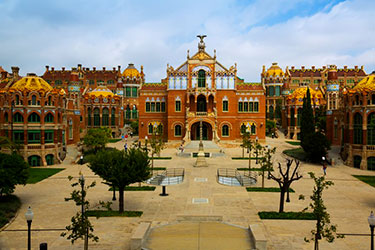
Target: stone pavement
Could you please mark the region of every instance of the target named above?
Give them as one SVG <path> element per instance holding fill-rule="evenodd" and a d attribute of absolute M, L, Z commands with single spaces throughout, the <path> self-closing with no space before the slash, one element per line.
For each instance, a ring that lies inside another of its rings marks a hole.
<path fill-rule="evenodd" d="M 152 222 L 152 227 L 156 227 L 175 223 L 178 216 L 183 215 L 216 215 L 223 216 L 223 222 L 243 227 L 253 223 L 263 223 L 266 228 L 267 237 L 270 241 L 269 249 L 313 249 L 312 243 L 305 243 L 303 240 L 314 226 L 314 221 L 291 221 L 265 220 L 261 221 L 257 215 L 257 211 L 278 211 L 279 193 L 249 193 L 242 187 L 230 187 L 217 184 L 216 175 L 217 168 L 229 168 L 246 167 L 249 162 L 240 160 L 231 160 L 230 156 L 241 156 L 242 150 L 237 144 L 223 143 L 219 146 L 224 148 L 226 155 L 222 157 L 207 158 L 209 168 L 193 168 L 195 159 L 179 157 L 176 154 L 179 143 L 174 145 L 162 151 L 162 156 L 173 156 L 172 160 L 155 160 L 155 167 L 180 168 L 185 168 L 185 181 L 179 185 L 167 187 L 168 197 L 160 197 L 161 187 L 157 187 L 156 192 L 125 192 L 125 210 L 140 210 L 145 213 L 139 218 L 122 218 L 116 217 L 95 219 L 91 219 L 94 226 L 94 232 L 100 239 L 98 243 L 90 243 L 90 249 L 128 249 L 131 234 L 139 222 L 146 221 Z M 66 176 L 78 177 L 81 170 L 88 182 L 95 181 L 98 185 L 89 191 L 88 196 L 92 206 L 97 206 L 100 201 L 111 201 L 112 193 L 108 191 L 108 186 L 101 183 L 101 179 L 93 174 L 88 167 L 65 162 L 61 165 L 53 166 L 67 168 L 57 174 L 36 184 L 31 184 L 24 186 L 17 186 L 15 194 L 21 198 L 23 204 L 16 218 L 4 231 L 0 232 L 0 249 L 26 249 L 27 233 L 11 230 L 28 228 L 24 217 L 27 208 L 30 204 L 34 212 L 33 229 L 62 229 L 70 223 L 70 219 L 79 209 L 71 202 L 65 202 L 63 197 L 68 197 L 72 189 Z M 371 210 L 375 209 L 375 195 L 374 188 L 355 179 L 351 174 L 375 175 L 374 172 L 350 168 L 343 165 L 328 166 L 327 179 L 334 181 L 335 185 L 324 191 L 324 200 L 330 214 L 332 223 L 338 224 L 338 232 L 343 233 L 368 234 L 369 230 L 367 218 Z M 304 178 L 292 184 L 295 193 L 291 194 L 291 202 L 285 205 L 285 211 L 300 211 L 309 204 L 308 196 L 312 193 L 313 181 L 309 179 L 307 173 L 311 171 L 322 175 L 322 166 L 310 164 L 302 164 L 301 169 Z M 82 241 L 78 240 L 73 246 L 67 239 L 59 236 L 61 231 L 32 231 L 32 247 L 37 250 L 40 242 L 47 242 L 50 249 L 82 249 Z M 324 241 L 320 241 L 321 249 L 368 249 L 370 241 L 369 236 L 348 236 L 330 244 Z M 267 138 L 267 144 L 278 147 L 274 162 L 283 161 L 285 157 L 281 153 L 284 149 L 296 147 L 284 142 L 284 139 L 273 139 Z M 193 198 L 207 198 L 208 203 L 202 204 L 193 204 Z M 266 180 L 265 187 L 278 186 L 273 180 Z M 122 150 L 124 142 L 120 142 L 110 144 Z M 298 194 L 303 194 L 307 197 L 305 201 L 298 201 Z M 207 182 L 196 182 L 197 178 L 207 178 Z M 114 210 L 118 208 L 117 200 L 113 205 Z"/>

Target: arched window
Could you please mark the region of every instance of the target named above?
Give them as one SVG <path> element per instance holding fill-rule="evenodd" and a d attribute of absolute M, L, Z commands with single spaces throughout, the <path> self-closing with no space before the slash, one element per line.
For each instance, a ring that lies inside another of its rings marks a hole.
<path fill-rule="evenodd" d="M 360 168 L 361 160 L 362 160 L 361 156 L 356 155 L 356 156 L 353 157 L 353 162 L 354 168 Z"/>
<path fill-rule="evenodd" d="M 54 116 L 50 113 L 48 113 L 45 117 L 45 123 L 53 123 L 54 121 Z"/>
<path fill-rule="evenodd" d="M 302 108 L 299 108 L 297 111 L 297 126 L 301 126 L 301 122 L 302 112 Z"/>
<path fill-rule="evenodd" d="M 269 106 L 269 119 L 274 119 L 274 110 L 273 106 Z"/>
<path fill-rule="evenodd" d="M 229 126 L 227 125 L 223 125 L 222 128 L 222 136 L 225 137 L 229 136 Z"/>
<path fill-rule="evenodd" d="M 115 126 L 115 112 L 116 114 L 115 108 L 112 108 L 111 113 L 111 125 L 114 126 Z"/>
<path fill-rule="evenodd" d="M 269 96 L 272 96 L 270 97 L 274 96 L 275 93 L 274 88 L 275 87 L 271 86 L 269 88 Z"/>
<path fill-rule="evenodd" d="M 251 134 L 256 134 L 256 127 L 254 123 L 251 125 Z"/>
<path fill-rule="evenodd" d="M 127 119 L 131 119 L 131 111 L 129 105 L 127 105 L 125 112 L 125 118 Z M 155 109 L 154 110 L 151 112 L 155 112 Z M 153 104 L 155 104 L 154 101 Z M 153 107 L 155 108 L 155 106 Z"/>
<path fill-rule="evenodd" d="M 357 94 L 355 97 L 355 105 L 359 105 L 359 97 Z"/>
<path fill-rule="evenodd" d="M 153 125 L 150 123 L 149 122 L 148 129 L 148 134 L 152 134 L 153 132 Z"/>
<path fill-rule="evenodd" d="M 182 132 L 181 125 L 175 125 L 174 131 L 174 135 L 177 136 L 181 136 L 182 134 Z"/>
<path fill-rule="evenodd" d="M 375 157 L 368 157 L 367 160 L 367 170 L 370 170 L 375 171 Z"/>
<path fill-rule="evenodd" d="M 19 95 L 16 95 L 16 100 L 15 105 L 22 105 L 22 101 L 20 101 L 20 99 Z"/>
<path fill-rule="evenodd" d="M 275 96 L 280 96 L 280 86 L 276 86 L 275 89 Z"/>
<path fill-rule="evenodd" d="M 32 97 L 31 105 L 37 105 L 36 97 L 34 94 Z"/>
<path fill-rule="evenodd" d="M 133 119 L 137 119 L 138 117 L 138 113 L 137 109 L 135 105 L 133 105 L 132 113 L 132 117 Z M 162 104 L 161 106 L 163 106 Z"/>
<path fill-rule="evenodd" d="M 8 115 L 7 111 L 4 115 L 4 119 L 7 124 L 8 121 Z"/>
<path fill-rule="evenodd" d="M 199 70 L 198 73 L 198 87 L 206 87 L 206 81 L 205 77 L 206 79 L 205 71 L 203 70 Z"/>
<path fill-rule="evenodd" d="M 52 98 L 50 95 L 48 98 L 48 103 L 47 101 L 48 106 L 51 106 L 52 104 Z"/>
<path fill-rule="evenodd" d="M 100 112 L 99 108 L 95 108 L 93 112 L 94 114 L 94 126 L 100 126 Z"/>
<path fill-rule="evenodd" d="M 362 144 L 362 118 L 361 114 L 357 113 L 354 116 L 354 125 L 353 123 L 354 131 L 354 138 L 353 143 L 356 144 Z"/>
<path fill-rule="evenodd" d="M 370 145 L 375 145 L 375 113 L 373 112 L 368 116 L 367 125 L 367 144 Z"/>
<path fill-rule="evenodd" d="M 88 122 L 88 126 L 91 126 L 91 108 L 88 108 L 87 111 L 88 117 L 87 115 Z"/>
<path fill-rule="evenodd" d="M 109 124 L 109 112 L 108 108 L 103 108 L 102 113 L 102 126 L 108 126 Z"/>
<path fill-rule="evenodd" d="M 228 106 L 229 108 L 228 101 L 229 100 L 223 100 L 223 111 L 226 112 L 228 111 Z"/>
<path fill-rule="evenodd" d="M 163 134 L 163 125 L 161 124 L 160 123 L 157 127 L 156 134 L 161 135 Z"/>
<path fill-rule="evenodd" d="M 242 124 L 240 128 L 240 133 L 243 134 L 246 132 L 246 125 L 244 124 Z"/>
<path fill-rule="evenodd" d="M 29 115 L 28 120 L 28 122 L 33 123 L 40 123 L 40 117 L 37 113 L 33 112 L 33 113 Z"/>
<path fill-rule="evenodd" d="M 198 96 L 197 101 L 197 111 L 200 112 L 207 112 L 206 107 L 206 100 L 204 96 L 203 95 L 199 95 L 201 96 Z"/>

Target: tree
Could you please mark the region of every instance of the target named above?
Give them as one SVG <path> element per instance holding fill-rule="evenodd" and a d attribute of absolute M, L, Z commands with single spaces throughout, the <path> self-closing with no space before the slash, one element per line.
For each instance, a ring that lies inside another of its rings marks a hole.
<path fill-rule="evenodd" d="M 111 183 L 119 189 L 119 211 L 120 213 L 124 212 L 124 191 L 125 187 L 133 183 L 134 183 L 146 180 L 150 176 L 149 165 L 149 159 L 146 152 L 138 148 L 131 148 L 126 151 L 122 150 L 122 151 L 116 149 L 99 151 L 97 154 L 89 159 L 89 167 L 94 173 L 98 175 L 106 181 Z"/>
<path fill-rule="evenodd" d="M 271 148 L 267 146 L 263 147 L 258 143 L 255 144 L 256 151 L 258 147 L 259 149 L 260 147 L 261 154 L 262 156 L 260 160 L 262 180 L 262 188 L 264 188 L 264 182 L 265 174 L 266 170 L 269 174 L 272 170 L 273 172 L 273 167 L 272 156 L 275 154 L 276 148 L 271 149 Z"/>
<path fill-rule="evenodd" d="M 103 127 L 99 128 L 89 129 L 84 137 L 84 143 L 87 147 L 92 148 L 96 152 L 101 149 L 105 148 L 106 145 L 111 137 L 111 130 L 108 128 L 104 128 Z"/>
<path fill-rule="evenodd" d="M 313 193 L 309 198 L 313 201 L 309 205 L 313 212 L 317 220 L 316 229 L 311 230 L 311 238 L 305 238 L 305 242 L 309 242 L 310 240 L 314 240 L 314 250 L 319 250 L 319 240 L 324 237 L 329 243 L 333 242 L 335 238 L 342 238 L 345 236 L 337 234 L 337 226 L 330 224 L 330 216 L 326 209 L 325 204 L 324 206 L 322 194 L 324 189 L 326 189 L 335 184 L 331 181 L 327 181 L 324 176 L 316 177 L 314 173 L 309 172 L 310 177 L 314 180 L 315 184 L 313 191 Z M 300 198 L 301 199 L 305 198 L 302 195 Z M 305 211 L 309 208 L 305 208 L 304 211 Z"/>
<path fill-rule="evenodd" d="M 132 129 L 132 131 L 134 135 L 138 135 L 138 131 L 139 123 L 138 121 L 132 121 L 130 125 Z"/>
<path fill-rule="evenodd" d="M 242 149 L 246 148 L 249 154 L 249 172 L 251 169 L 251 151 L 253 147 L 253 141 L 252 143 L 250 132 L 246 131 L 246 128 L 242 133 L 242 145 L 240 145 L 244 148 Z"/>
<path fill-rule="evenodd" d="M 274 176 L 272 172 L 269 172 L 269 174 L 270 178 L 274 180 L 279 184 L 280 190 L 280 194 L 279 213 L 285 212 L 284 211 L 284 203 L 285 193 L 290 191 L 289 190 L 290 186 L 293 181 L 299 180 L 299 179 L 303 177 L 301 176 L 298 170 L 300 163 L 299 161 L 291 159 L 287 159 L 286 167 L 283 172 L 283 170 L 280 163 L 278 163 L 278 167 L 279 175 L 278 177 Z M 293 163 L 293 161 L 295 162 L 295 166 L 291 173 L 291 167 Z"/>
<path fill-rule="evenodd" d="M 282 100 L 278 99 L 279 100 L 276 100 L 275 116 L 275 118 L 277 118 L 281 124 L 282 114 Z"/>
<path fill-rule="evenodd" d="M 10 140 L 8 137 L 0 136 L 0 149 L 3 148 L 7 148 L 13 153 L 19 153 L 20 145 Z"/>
<path fill-rule="evenodd" d="M 327 152 L 330 148 L 330 143 L 326 136 L 320 132 L 315 132 L 312 134 L 308 135 L 306 139 L 306 141 L 310 142 L 305 147 L 305 149 L 304 149 L 307 154 L 308 159 L 313 162 L 320 162 L 323 156 L 326 156 Z"/>
<path fill-rule="evenodd" d="M 149 142 L 151 147 L 151 160 L 152 158 L 151 170 L 153 173 L 154 159 L 154 155 L 159 155 L 162 150 L 165 146 L 162 135 L 162 128 L 163 127 L 159 126 L 157 127 L 157 131 L 154 130 L 151 137 Z"/>
<path fill-rule="evenodd" d="M 16 185 L 21 184 L 25 185 L 29 175 L 29 168 L 28 164 L 24 161 L 23 157 L 15 153 L 9 154 L 0 153 L 0 196 L 7 195 L 13 193 Z"/>
<path fill-rule="evenodd" d="M 76 206 L 81 206 L 81 212 L 77 212 L 76 215 L 71 218 L 71 225 L 66 226 L 66 230 L 71 233 L 67 238 L 73 245 L 76 240 L 80 239 L 84 239 L 84 249 L 87 250 L 88 248 L 88 240 L 91 239 L 95 242 L 98 242 L 99 238 L 93 234 L 94 229 L 85 212 L 88 210 L 90 205 L 88 200 L 85 199 L 87 194 L 87 190 L 95 186 L 95 182 L 93 182 L 89 185 L 85 185 L 85 181 L 83 177 L 80 172 L 81 177 L 78 180 L 78 181 L 71 184 L 72 187 L 81 186 L 81 190 L 74 190 L 70 193 L 70 197 L 65 199 L 65 201 L 71 201 L 71 200 L 75 202 Z M 65 237 L 67 234 L 67 232 L 63 232 L 60 236 Z M 74 178 L 70 176 L 68 178 L 70 182 Z"/>
<path fill-rule="evenodd" d="M 310 138 L 309 136 L 315 133 L 315 127 L 313 111 L 311 104 L 311 100 L 309 88 L 307 88 L 306 95 L 303 99 L 303 107 L 301 117 L 300 135 L 301 141 L 301 147 L 305 150 L 303 151 L 308 152 L 307 147 L 309 146 L 310 142 Z"/>

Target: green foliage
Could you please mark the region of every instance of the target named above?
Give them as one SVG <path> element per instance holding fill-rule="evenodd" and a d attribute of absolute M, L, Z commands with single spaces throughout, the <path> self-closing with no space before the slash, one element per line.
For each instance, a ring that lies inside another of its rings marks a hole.
<path fill-rule="evenodd" d="M 300 161 L 306 161 L 307 159 L 307 155 L 305 151 L 301 148 L 294 148 L 296 149 L 292 149 L 284 150 L 283 153 L 288 156 L 292 157 Z"/>
<path fill-rule="evenodd" d="M 115 143 L 122 140 L 121 138 L 112 138 L 107 141 L 110 143 Z"/>
<path fill-rule="evenodd" d="M 42 180 L 47 178 L 65 169 L 63 168 L 30 168 L 29 171 L 30 174 L 27 180 L 28 185 L 29 184 L 33 184 L 37 183 Z"/>
<path fill-rule="evenodd" d="M 84 210 L 82 215 L 82 212 L 77 212 L 71 219 L 71 225 L 66 226 L 66 230 L 70 233 L 67 238 L 73 245 L 76 240 L 81 239 L 85 239 L 85 245 L 88 244 L 88 238 L 95 242 L 96 242 L 100 239 L 93 234 L 94 229 L 91 223 L 88 218 L 86 211 L 88 210 L 90 205 L 88 200 L 85 199 L 87 194 L 87 190 L 95 186 L 96 182 L 93 182 L 89 185 L 85 186 L 85 182 L 83 179 L 79 178 L 77 182 L 74 182 L 70 185 L 73 187 L 79 187 L 77 186 L 84 187 L 77 190 L 73 190 L 70 194 L 70 197 L 66 198 L 65 197 L 65 201 L 74 201 L 75 205 L 81 208 L 83 204 Z M 67 232 L 63 232 L 60 236 L 65 237 L 67 234 Z M 70 182 L 74 178 L 70 176 L 68 178 Z"/>
<path fill-rule="evenodd" d="M 87 212 L 87 216 L 90 217 L 97 217 L 95 218 L 104 217 L 138 217 L 142 216 L 143 212 L 141 211 L 122 211 L 124 212 L 114 211 L 96 210 L 90 210 L 88 211 Z"/>
<path fill-rule="evenodd" d="M 166 168 L 164 167 L 156 167 L 152 170 L 166 170 Z"/>
<path fill-rule="evenodd" d="M 259 187 L 246 187 L 247 192 L 281 192 L 281 189 L 280 188 L 270 187 L 265 188 Z M 295 191 L 291 188 L 289 188 L 289 193 L 294 193 Z"/>
<path fill-rule="evenodd" d="M 325 135 L 320 132 L 315 132 L 312 134 L 308 135 L 306 139 L 309 143 L 310 144 L 305 145 L 304 149 L 307 154 L 308 159 L 312 162 L 321 162 L 322 156 L 326 156 L 327 152 L 330 148 L 330 143 L 326 137 Z"/>
<path fill-rule="evenodd" d="M 314 180 L 315 185 L 313 189 L 313 193 L 310 197 L 312 202 L 308 206 L 314 211 L 312 212 L 317 220 L 316 227 L 315 229 L 311 230 L 311 234 L 310 238 L 305 238 L 305 242 L 309 242 L 310 240 L 314 240 L 316 249 L 318 249 L 318 239 L 325 238 L 329 243 L 333 242 L 335 238 L 343 238 L 343 235 L 337 235 L 337 226 L 330 224 L 330 216 L 326 209 L 325 204 L 324 206 L 322 194 L 324 189 L 326 189 L 335 184 L 331 181 L 327 181 L 324 176 L 316 177 L 314 173 L 309 172 L 310 177 Z M 303 211 L 304 213 L 308 208 L 307 206 Z M 302 199 L 302 197 L 299 198 Z"/>
<path fill-rule="evenodd" d="M 3 136 L 0 136 L 0 149 L 3 148 L 7 148 L 13 153 L 18 153 L 21 146 L 21 145 L 16 143 L 12 141 L 7 137 Z"/>
<path fill-rule="evenodd" d="M 154 160 L 170 160 L 173 158 L 171 157 L 154 157 Z M 154 170 L 157 168 L 153 168 Z"/>
<path fill-rule="evenodd" d="M 266 120 L 266 135 L 268 136 L 272 135 L 273 131 L 274 133 L 276 129 L 276 122 L 272 120 Z"/>
<path fill-rule="evenodd" d="M 280 119 L 282 119 L 282 100 L 278 99 L 279 100 L 276 100 L 275 116 L 275 118 Z"/>
<path fill-rule="evenodd" d="M 262 188 L 264 188 L 264 184 L 265 172 L 270 173 L 268 172 L 273 171 L 273 163 L 272 158 L 275 153 L 276 149 L 276 148 L 271 149 L 271 148 L 267 146 L 263 147 L 258 143 L 256 143 L 255 148 L 259 151 L 262 156 L 259 162 L 261 166 L 261 170 L 262 170 L 260 174 L 262 177 Z"/>
<path fill-rule="evenodd" d="M 315 124 L 318 129 L 318 131 L 324 133 L 324 132 L 326 129 L 326 106 L 324 105 L 325 106 L 320 106 L 320 107 L 315 109 Z"/>
<path fill-rule="evenodd" d="M 139 125 L 138 119 L 137 121 L 132 121 L 130 125 L 132 129 L 133 133 L 133 135 L 138 135 L 138 131 Z"/>
<path fill-rule="evenodd" d="M 154 155 L 159 155 L 161 152 L 165 147 L 165 143 L 162 136 L 163 134 L 162 127 L 160 126 L 159 125 L 155 132 L 155 128 L 154 130 L 149 141 L 151 148 L 151 156 L 152 160 L 151 169 L 153 169 L 154 163 Z"/>
<path fill-rule="evenodd" d="M 271 211 L 262 211 L 257 213 L 261 219 L 276 219 L 295 220 L 316 220 L 316 218 L 314 214 L 313 213 L 301 212 L 282 212 L 282 213 Z"/>
<path fill-rule="evenodd" d="M 8 195 L 4 196 L 0 196 L 0 228 L 1 228 L 11 220 L 17 213 L 17 212 L 21 205 L 21 201 L 20 200 L 17 196 L 11 195 Z"/>
<path fill-rule="evenodd" d="M 126 186 L 136 182 L 141 182 L 147 179 L 150 175 L 149 166 L 149 159 L 144 151 L 137 148 L 129 148 L 126 153 L 124 150 L 120 151 L 116 149 L 108 151 L 100 151 L 93 157 L 89 157 L 89 168 L 107 182 L 119 189 L 119 211 L 124 212 L 124 191 Z"/>
<path fill-rule="evenodd" d="M 375 187 L 375 176 L 358 175 L 352 175 L 356 178 L 374 187 Z"/>
<path fill-rule="evenodd" d="M 29 174 L 29 168 L 28 164 L 24 161 L 23 157 L 15 153 L 9 154 L 0 153 L 0 196 L 9 194 L 13 193 L 16 185 L 21 184 L 26 185 Z"/>
<path fill-rule="evenodd" d="M 288 143 L 292 145 L 300 145 L 300 142 L 298 141 L 285 141 Z"/>
<path fill-rule="evenodd" d="M 310 142 L 310 135 L 314 134 L 315 130 L 315 125 L 314 121 L 313 110 L 311 104 L 311 98 L 309 89 L 308 87 L 306 94 L 306 95 L 303 99 L 303 105 L 301 117 L 300 135 L 301 141 L 301 145 L 305 152 L 309 152 L 308 151 L 306 147 L 308 147 Z"/>
<path fill-rule="evenodd" d="M 101 127 L 99 128 L 89 129 L 84 137 L 83 141 L 85 146 L 86 146 L 90 149 L 92 149 L 96 152 L 101 149 L 105 148 L 105 146 L 109 141 L 111 137 L 111 130 L 108 128 Z"/>

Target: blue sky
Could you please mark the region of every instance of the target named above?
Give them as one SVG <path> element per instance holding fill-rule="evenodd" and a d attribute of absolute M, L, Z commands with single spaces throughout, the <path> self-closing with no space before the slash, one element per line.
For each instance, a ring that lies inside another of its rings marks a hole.
<path fill-rule="evenodd" d="M 287 66 L 319 67 L 329 64 L 344 66 L 364 65 L 367 73 L 375 71 L 375 21 L 374 17 L 375 1 L 371 0 L 332 1 L 316 0 L 268 0 L 240 1 L 228 0 L 204 1 L 200 0 L 178 1 L 151 1 L 89 0 L 85 1 L 63 0 L 50 1 L 34 0 L 1 0 L 0 5 L 0 65 L 9 72 L 11 66 L 20 66 L 22 75 L 28 72 L 43 74 L 46 65 L 57 68 L 65 67 L 70 69 L 80 63 L 85 67 L 110 68 L 121 65 L 123 70 L 130 61 L 138 68 L 143 64 L 147 82 L 157 82 L 166 76 L 166 67 L 167 63 L 176 68 L 186 60 L 186 52 L 189 48 L 191 55 L 197 51 L 197 34 L 206 34 L 206 49 L 211 55 L 216 48 L 218 60 L 227 67 L 237 63 L 239 76 L 247 81 L 260 81 L 260 73 L 263 65 L 270 66 L 272 62 L 278 62 L 283 69 Z"/>

